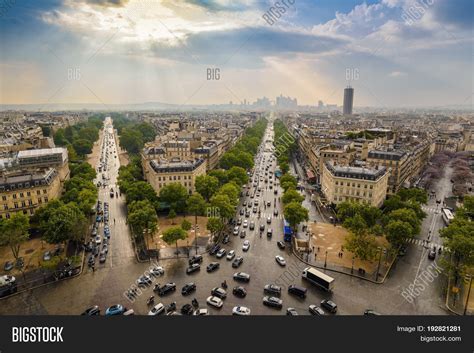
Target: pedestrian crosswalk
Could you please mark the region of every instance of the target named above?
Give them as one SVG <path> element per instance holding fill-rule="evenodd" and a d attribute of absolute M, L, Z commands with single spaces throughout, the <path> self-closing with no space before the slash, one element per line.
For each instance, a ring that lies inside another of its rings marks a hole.
<path fill-rule="evenodd" d="M 440 212 L 439 208 L 438 208 L 434 206 L 426 206 L 424 205 L 421 207 L 423 211 L 429 213 L 436 214 L 440 213 Z"/>
<path fill-rule="evenodd" d="M 404 241 L 408 244 L 413 244 L 419 246 L 428 247 L 433 248 L 431 247 L 436 247 L 436 249 L 437 249 L 441 248 L 443 252 L 446 248 L 442 245 L 438 244 L 422 239 L 416 238 L 408 238 Z"/>

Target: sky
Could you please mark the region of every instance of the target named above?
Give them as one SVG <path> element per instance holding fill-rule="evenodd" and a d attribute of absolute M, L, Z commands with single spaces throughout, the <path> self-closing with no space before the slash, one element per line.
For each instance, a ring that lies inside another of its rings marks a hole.
<path fill-rule="evenodd" d="M 348 84 L 355 88 L 354 106 L 405 107 L 472 104 L 474 75 L 473 64 L 473 0 L 385 0 L 371 1 L 349 0 L 118 0 L 9 0 L 0 12 L 0 104 L 26 104 L 81 103 L 108 104 L 156 102 L 175 104 L 217 104 L 255 100 L 263 95 L 273 100 L 281 94 L 297 98 L 300 105 L 315 105 L 319 102 L 342 105 L 343 90 Z M 208 73 L 218 74 L 211 80 Z"/>

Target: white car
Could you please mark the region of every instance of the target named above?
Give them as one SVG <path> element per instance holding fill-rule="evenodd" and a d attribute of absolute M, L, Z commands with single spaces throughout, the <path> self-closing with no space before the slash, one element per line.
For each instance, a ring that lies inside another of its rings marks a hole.
<path fill-rule="evenodd" d="M 232 314 L 235 315 L 242 316 L 246 316 L 250 315 L 251 311 L 250 309 L 244 306 L 235 306 L 232 311 Z"/>
<path fill-rule="evenodd" d="M 195 316 L 208 316 L 210 315 L 208 309 L 206 308 L 202 308 L 195 310 L 193 314 Z"/>
<path fill-rule="evenodd" d="M 235 252 L 234 250 L 230 250 L 227 255 L 226 258 L 226 259 L 230 261 L 231 260 L 235 257 Z"/>
<path fill-rule="evenodd" d="M 275 258 L 277 263 L 282 266 L 286 266 L 286 262 L 284 258 L 282 256 L 278 255 L 276 255 Z"/>
<path fill-rule="evenodd" d="M 234 235 L 238 235 L 239 233 L 239 227 L 237 226 L 235 227 L 234 228 L 233 233 Z"/>
<path fill-rule="evenodd" d="M 223 301 L 219 298 L 215 296 L 209 296 L 206 301 L 207 303 L 208 304 L 217 308 L 221 308 L 223 305 Z"/>
<path fill-rule="evenodd" d="M 250 243 L 249 240 L 245 240 L 242 247 L 243 251 L 248 251 L 250 247 Z"/>
<path fill-rule="evenodd" d="M 244 220 L 243 225 L 244 228 L 247 228 L 248 226 L 248 221 L 246 220 Z"/>
<path fill-rule="evenodd" d="M 96 244 L 101 244 L 102 240 L 100 235 L 97 235 L 94 240 Z"/>
<path fill-rule="evenodd" d="M 150 273 L 155 276 L 160 276 L 164 274 L 164 270 L 162 266 L 156 266 L 150 269 Z"/>
<path fill-rule="evenodd" d="M 159 303 L 153 307 L 148 313 L 149 316 L 154 316 L 159 315 L 165 312 L 165 306 L 161 303 Z"/>

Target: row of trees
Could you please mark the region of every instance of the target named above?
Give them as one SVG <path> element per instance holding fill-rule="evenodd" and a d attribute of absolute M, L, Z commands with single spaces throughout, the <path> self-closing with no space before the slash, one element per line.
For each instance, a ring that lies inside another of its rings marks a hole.
<path fill-rule="evenodd" d="M 428 195 L 423 189 L 403 189 L 385 201 L 382 209 L 365 204 L 348 201 L 342 203 L 337 206 L 337 214 L 339 219 L 343 221 L 344 227 L 350 231 L 350 235 L 346 240 L 345 247 L 361 260 L 371 260 L 376 256 L 378 246 L 375 237 L 380 236 L 384 236 L 394 249 L 398 249 L 407 239 L 416 236 L 420 231 L 422 221 L 426 214 L 421 210 L 421 205 L 427 202 Z"/>
<path fill-rule="evenodd" d="M 288 173 L 289 169 L 289 164 L 291 159 L 291 155 L 297 150 L 297 145 L 295 140 L 289 133 L 286 127 L 283 122 L 279 119 L 274 121 L 274 145 L 276 153 L 277 160 L 279 167 L 283 174 Z"/>
<path fill-rule="evenodd" d="M 59 129 L 54 133 L 53 138 L 56 146 L 63 146 L 68 148 L 69 158 L 72 161 L 83 158 L 86 155 L 91 153 L 95 141 L 97 141 L 99 137 L 99 132 L 103 124 L 104 116 L 103 114 L 98 114 L 88 118 L 87 122 L 85 122 Z"/>
<path fill-rule="evenodd" d="M 120 137 L 119 139 L 120 147 L 126 150 L 130 155 L 139 154 L 145 143 L 153 141 L 155 139 L 156 133 L 153 125 L 145 122 L 138 122 L 128 118 L 124 115 L 120 113 L 115 113 L 111 115 L 114 122 L 114 127 L 117 131 Z"/>

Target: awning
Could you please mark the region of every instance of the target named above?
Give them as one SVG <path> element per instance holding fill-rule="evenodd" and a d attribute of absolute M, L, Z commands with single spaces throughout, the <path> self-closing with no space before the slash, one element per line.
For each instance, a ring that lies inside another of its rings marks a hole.
<path fill-rule="evenodd" d="M 311 170 L 307 169 L 306 172 L 308 179 L 312 179 L 316 177 L 315 176 L 314 174 Z"/>

